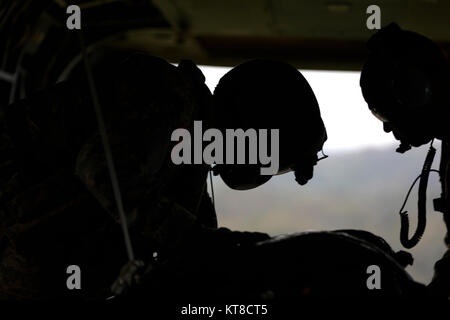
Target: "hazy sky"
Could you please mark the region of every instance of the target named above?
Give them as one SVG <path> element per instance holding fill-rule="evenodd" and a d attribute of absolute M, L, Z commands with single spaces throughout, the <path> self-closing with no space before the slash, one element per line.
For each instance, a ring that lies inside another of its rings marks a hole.
<path fill-rule="evenodd" d="M 324 151 L 347 151 L 364 148 L 373 147 L 384 146 L 395 143 L 395 140 L 391 134 L 384 133 L 381 122 L 373 116 L 368 109 L 367 105 L 362 96 L 359 84 L 360 72 L 322 71 L 301 70 L 302 73 L 309 83 L 313 90 L 319 103 L 323 120 L 327 129 L 328 139 L 324 146 Z M 220 79 L 230 68 L 218 67 L 200 66 L 206 78 L 206 83 L 212 92 Z"/>

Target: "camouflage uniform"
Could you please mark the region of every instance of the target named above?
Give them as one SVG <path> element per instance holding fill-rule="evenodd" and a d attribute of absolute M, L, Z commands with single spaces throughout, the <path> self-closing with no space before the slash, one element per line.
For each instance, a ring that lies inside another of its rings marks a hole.
<path fill-rule="evenodd" d="M 109 293 L 109 287 L 126 261 L 125 251 L 103 149 L 89 92 L 83 83 L 82 75 L 75 72 L 73 78 L 1 110 L 0 143 L 0 298 L 39 298 L 73 296 L 88 298 L 106 297 Z M 201 119 L 207 123 L 210 94 L 200 70 L 191 62 L 185 61 L 174 67 L 161 59 L 141 54 L 134 54 L 117 65 L 96 68 L 94 72 L 131 234 L 137 257 L 146 259 L 156 250 L 169 249 L 177 245 L 186 229 L 193 225 L 202 225 L 213 228 L 217 226 L 215 213 L 205 189 L 208 167 L 201 165 L 189 167 L 173 165 L 169 158 L 171 148 L 170 135 L 173 130 L 180 127 L 190 128 L 194 119 Z M 67 291 L 65 268 L 71 264 L 79 265 L 83 271 L 81 294 Z"/>

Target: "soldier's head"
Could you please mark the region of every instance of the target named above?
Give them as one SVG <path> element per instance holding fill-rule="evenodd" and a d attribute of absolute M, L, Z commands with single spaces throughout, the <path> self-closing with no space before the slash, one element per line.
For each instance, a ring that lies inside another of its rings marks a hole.
<path fill-rule="evenodd" d="M 279 129 L 279 165 L 278 174 L 294 170 L 298 182 L 302 185 L 312 178 L 314 166 L 318 160 L 317 155 L 327 138 L 325 126 L 321 118 L 319 107 L 313 91 L 304 77 L 296 68 L 284 62 L 256 59 L 240 64 L 223 76 L 215 89 L 213 98 L 216 127 L 222 130 L 240 128 L 245 129 Z M 234 165 L 219 166 L 221 176 L 230 187 L 237 189 L 248 189 L 259 185 L 267 181 L 271 176 L 260 176 L 259 171 L 260 166 Z"/>
<path fill-rule="evenodd" d="M 363 67 L 360 82 L 363 96 L 373 114 L 382 121 L 386 132 L 393 132 L 395 138 L 401 142 L 398 152 L 404 152 L 412 146 L 419 146 L 429 142 L 434 138 L 442 138 L 446 131 L 445 115 L 450 106 L 450 95 L 448 91 L 450 87 L 450 73 L 446 58 L 440 48 L 429 39 L 416 33 L 402 30 L 395 24 L 391 24 L 375 34 L 368 42 L 369 55 Z"/>

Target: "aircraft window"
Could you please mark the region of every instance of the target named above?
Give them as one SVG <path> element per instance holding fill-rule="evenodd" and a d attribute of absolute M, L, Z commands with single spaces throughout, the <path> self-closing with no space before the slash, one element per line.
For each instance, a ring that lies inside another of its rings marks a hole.
<path fill-rule="evenodd" d="M 314 169 L 314 178 L 303 187 L 296 183 L 292 173 L 276 176 L 265 184 L 252 190 L 238 191 L 228 188 L 218 176 L 213 178 L 215 201 L 219 224 L 235 230 L 262 231 L 273 235 L 311 230 L 332 230 L 346 228 L 362 229 L 370 231 L 386 239 L 395 251 L 403 249 L 399 240 L 400 220 L 398 211 L 413 180 L 420 172 L 428 149 L 428 145 L 412 149 L 406 155 L 394 152 L 398 144 L 390 133 L 383 132 L 381 123 L 370 113 L 362 96 L 359 84 L 360 72 L 317 71 L 301 70 L 311 86 L 319 103 L 323 120 L 327 129 L 328 139 L 324 146 L 324 151 L 330 157 L 320 162 Z M 421 242 L 410 251 L 415 257 L 414 264 L 407 269 L 416 280 L 428 283 L 433 275 L 433 264 L 429 262 L 438 260 L 446 250 L 441 236 L 446 233 L 441 214 L 433 214 L 432 200 L 440 195 L 440 187 L 437 175 L 432 175 L 429 182 L 428 197 L 428 220 L 427 229 Z M 230 69 L 218 67 L 201 66 L 207 84 L 212 92 L 219 79 Z M 417 198 L 417 185 L 411 195 L 406 208 L 410 214 L 412 229 L 416 226 Z M 440 156 L 438 152 L 433 168 L 438 167 Z"/>

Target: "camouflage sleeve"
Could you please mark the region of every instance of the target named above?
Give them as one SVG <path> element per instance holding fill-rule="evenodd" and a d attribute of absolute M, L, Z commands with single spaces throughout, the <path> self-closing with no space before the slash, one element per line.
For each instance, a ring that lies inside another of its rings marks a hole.
<path fill-rule="evenodd" d="M 107 111 L 107 133 L 118 178 L 125 211 L 130 227 L 138 225 L 146 230 L 146 234 L 157 239 L 159 243 L 168 243 L 168 234 L 176 235 L 183 224 L 189 225 L 202 211 L 202 220 L 212 226 L 216 226 L 215 213 L 210 210 L 205 215 L 207 196 L 202 202 L 208 166 L 174 165 L 170 158 L 172 144 L 171 137 L 173 130 L 183 127 L 189 130 L 195 119 L 207 120 L 211 94 L 204 83 L 204 76 L 194 63 L 185 61 L 175 68 L 162 61 L 140 54 L 132 56 L 118 66 L 118 70 L 123 77 L 118 77 L 114 85 L 116 98 L 111 105 L 101 106 Z M 76 162 L 76 173 L 87 188 L 116 221 L 119 220 L 100 133 L 95 133 L 81 149 Z"/>
<path fill-rule="evenodd" d="M 162 247 L 173 247 L 179 242 L 186 230 L 199 223 L 212 227 L 216 227 L 217 223 L 214 209 L 204 188 L 205 184 L 207 171 L 201 168 L 194 169 L 189 167 L 175 166 L 156 149 L 154 152 L 162 157 L 166 161 L 154 160 L 147 164 L 136 152 L 140 149 L 130 148 L 130 143 L 126 143 L 125 138 L 111 134 L 111 146 L 120 187 L 128 226 Z M 108 212 L 116 222 L 120 221 L 114 197 L 103 148 L 100 137 L 96 133 L 81 150 L 77 160 L 76 173 L 88 190 Z"/>

